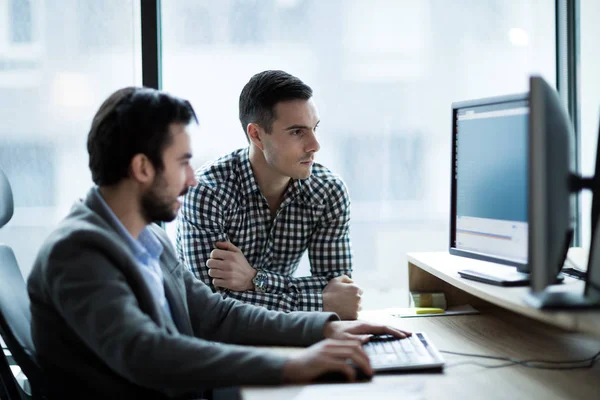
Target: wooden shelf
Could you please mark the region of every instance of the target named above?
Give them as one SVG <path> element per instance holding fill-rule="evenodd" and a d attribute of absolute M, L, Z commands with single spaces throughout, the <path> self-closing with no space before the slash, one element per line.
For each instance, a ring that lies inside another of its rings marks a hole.
<path fill-rule="evenodd" d="M 539 321 L 571 331 L 588 333 L 600 337 L 600 310 L 590 310 L 544 311 L 530 307 L 525 303 L 524 298 L 529 291 L 529 287 L 502 287 L 478 282 L 461 278 L 458 274 L 459 269 L 483 269 L 490 270 L 512 268 L 493 263 L 451 255 L 447 252 L 430 252 L 426 253 L 407 253 L 409 272 L 409 290 L 414 291 L 444 291 L 449 306 L 468 303 L 483 309 L 491 304 L 520 314 Z M 551 286 L 552 291 L 566 291 L 574 293 L 583 293 L 585 284 L 582 280 L 566 277 L 564 284 Z"/>

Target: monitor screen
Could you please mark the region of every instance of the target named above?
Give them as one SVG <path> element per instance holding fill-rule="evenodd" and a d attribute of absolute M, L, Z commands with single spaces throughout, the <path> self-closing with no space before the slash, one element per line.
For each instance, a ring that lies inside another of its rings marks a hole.
<path fill-rule="evenodd" d="M 450 253 L 517 266 L 526 271 L 528 257 L 528 230 L 527 205 L 529 105 L 527 94 L 453 103 L 453 142 Z"/>

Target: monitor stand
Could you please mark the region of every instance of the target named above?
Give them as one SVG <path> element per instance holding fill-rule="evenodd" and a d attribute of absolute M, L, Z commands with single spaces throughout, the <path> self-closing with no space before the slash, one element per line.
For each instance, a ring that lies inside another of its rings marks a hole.
<path fill-rule="evenodd" d="M 459 270 L 458 273 L 462 278 L 499 286 L 530 286 L 530 274 L 518 271 L 507 266 L 506 271 L 501 272 L 497 271 L 485 271 L 478 269 L 471 269 Z M 555 285 L 563 282 L 564 278 L 563 274 L 558 274 L 556 278 Z"/>
<path fill-rule="evenodd" d="M 535 293 L 531 292 L 526 295 L 524 299 L 527 304 L 535 308 L 542 309 L 579 309 L 600 308 L 600 298 L 568 292 L 552 292 L 545 290 L 544 291 Z"/>

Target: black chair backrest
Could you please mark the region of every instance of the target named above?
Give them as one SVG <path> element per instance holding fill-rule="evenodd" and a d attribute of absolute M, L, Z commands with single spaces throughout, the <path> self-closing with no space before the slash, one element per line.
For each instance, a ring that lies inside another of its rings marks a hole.
<path fill-rule="evenodd" d="M 13 214 L 14 209 L 13 200 L 13 196 L 11 188 L 8 180 L 3 171 L 0 168 L 0 228 L 4 226 L 11 218 Z"/>
<path fill-rule="evenodd" d="M 8 245 L 0 244 L 0 334 L 15 361 L 27 377 L 31 386 L 34 397 L 41 397 L 44 385 L 42 373 L 35 356 L 35 350 L 31 335 L 31 315 L 29 307 L 30 303 L 25 282 L 12 249 Z M 0 169 L 0 227 L 7 223 L 13 213 L 13 207 L 12 192 L 8 181 Z M 1 368 L 2 376 L 2 382 L 12 399 L 14 395 L 14 383 L 18 386 L 12 374 L 6 376 L 6 368 Z M 3 366 L 6 367 L 7 361 L 3 353 L 0 356 Z M 23 393 L 19 392 L 21 398 Z"/>
<path fill-rule="evenodd" d="M 41 372 L 35 357 L 35 352 L 31 334 L 31 316 L 29 308 L 29 299 L 24 280 L 13 252 L 8 246 L 0 244 L 0 332 L 12 356 L 28 378 L 33 387 Z"/>

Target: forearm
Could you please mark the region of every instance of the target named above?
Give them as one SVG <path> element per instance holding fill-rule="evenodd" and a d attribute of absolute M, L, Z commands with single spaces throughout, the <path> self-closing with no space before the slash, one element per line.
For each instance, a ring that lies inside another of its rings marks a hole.
<path fill-rule="evenodd" d="M 322 339 L 323 327 L 328 320 L 337 318 L 334 314 L 296 313 L 288 315 L 274 311 L 298 311 L 295 307 L 299 305 L 303 308 L 304 301 L 308 301 L 308 296 L 304 294 L 297 295 L 261 293 L 252 291 L 246 292 L 228 292 L 229 298 L 223 299 L 220 294 L 211 293 L 208 287 L 195 279 L 189 271 L 184 271 L 185 276 L 187 297 L 194 331 L 197 336 L 207 339 L 239 344 L 266 345 L 308 345 Z M 322 311 L 322 301 L 318 305 L 306 311 Z"/>
<path fill-rule="evenodd" d="M 228 236 L 221 229 L 217 223 L 211 222 L 207 219 L 205 222 L 206 226 L 198 226 L 192 223 L 184 216 L 179 216 L 177 223 L 177 238 L 176 245 L 179 258 L 190 271 L 199 279 L 208 285 L 212 287 L 206 262 L 210 257 L 210 253 L 215 247 L 215 243 L 219 241 L 228 241 Z"/>
<path fill-rule="evenodd" d="M 171 335 L 164 332 L 150 333 L 146 331 L 128 340 L 122 340 L 123 347 L 114 349 L 114 354 L 110 357 L 128 354 L 128 359 L 119 361 L 120 373 L 132 381 L 142 386 L 164 391 L 172 395 L 189 391 L 213 387 L 250 384 L 261 385 L 278 384 L 282 382 L 282 370 L 287 357 L 248 347 L 217 343 L 180 335 Z"/>
<path fill-rule="evenodd" d="M 323 297 L 322 292 L 330 280 L 337 276 L 344 275 L 343 271 L 330 271 L 324 276 L 292 277 L 275 273 L 271 271 L 262 271 L 267 276 L 265 287 L 266 292 L 262 292 L 254 290 L 240 291 L 235 291 L 223 289 L 219 290 L 224 297 L 227 297 L 247 303 L 264 307 L 273 310 L 286 312 L 297 311 L 323 311 Z"/>
<path fill-rule="evenodd" d="M 273 293 L 288 293 L 293 292 L 316 291 L 321 292 L 327 284 L 329 280 L 336 276 L 334 271 L 326 274 L 301 277 L 295 277 L 279 274 L 273 271 L 263 270 L 267 277 L 266 287 L 268 292 Z"/>
<path fill-rule="evenodd" d="M 253 291 L 240 292 L 230 291 L 223 291 L 224 296 L 246 303 L 263 307 L 270 310 L 286 312 L 301 311 L 323 311 L 322 291 L 300 291 L 294 290 L 283 293 L 264 293 Z"/>
<path fill-rule="evenodd" d="M 324 339 L 324 328 L 327 322 L 339 319 L 334 313 L 312 312 L 297 311 L 288 313 L 269 310 L 264 307 L 237 302 L 238 306 L 232 309 L 226 320 L 223 321 L 217 334 L 230 339 L 231 343 L 242 344 L 290 346 L 307 346 Z"/>

